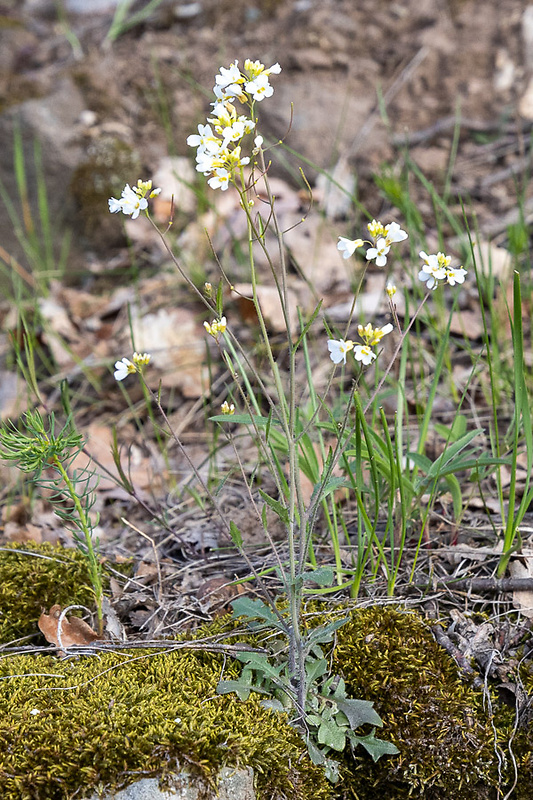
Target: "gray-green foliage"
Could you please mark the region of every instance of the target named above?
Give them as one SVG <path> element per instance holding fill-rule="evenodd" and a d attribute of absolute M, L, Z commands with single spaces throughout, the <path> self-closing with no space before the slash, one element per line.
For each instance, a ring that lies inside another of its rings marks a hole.
<path fill-rule="evenodd" d="M 245 702 L 253 691 L 267 696 L 261 703 L 264 707 L 289 714 L 293 724 L 305 739 L 313 764 L 324 765 L 326 777 L 334 783 L 339 779 L 339 763 L 333 756 L 343 751 L 348 744 L 353 751 L 360 744 L 376 762 L 382 755 L 398 753 L 397 747 L 391 743 L 375 738 L 375 727 L 384 725 L 370 701 L 354 699 L 348 696 L 344 680 L 337 675 L 331 675 L 328 662 L 320 645 L 331 645 L 334 635 L 347 621 L 345 617 L 311 629 L 302 638 L 302 658 L 305 664 L 305 682 L 302 704 L 301 687 L 295 679 L 294 665 L 290 662 L 284 642 L 286 635 L 284 620 L 259 599 L 239 598 L 232 602 L 234 617 L 244 617 L 249 629 L 255 633 L 275 629 L 278 636 L 269 639 L 269 650 L 264 654 L 252 652 L 237 653 L 237 658 L 245 665 L 238 679 L 220 681 L 216 692 L 223 694 L 234 692 Z M 374 726 L 365 736 L 355 731 L 365 725 Z"/>

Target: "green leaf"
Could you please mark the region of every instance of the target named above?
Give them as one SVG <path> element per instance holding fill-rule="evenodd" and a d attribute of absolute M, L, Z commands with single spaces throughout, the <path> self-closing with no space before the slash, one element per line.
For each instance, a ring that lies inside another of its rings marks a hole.
<path fill-rule="evenodd" d="M 375 763 L 382 755 L 394 755 L 399 753 L 398 749 L 394 744 L 375 738 L 375 733 L 373 730 L 372 733 L 364 737 L 353 737 L 354 742 L 362 745 L 371 756 Z"/>
<path fill-rule="evenodd" d="M 316 765 L 322 765 L 326 760 L 324 753 L 313 743 L 311 739 L 307 739 L 307 745 L 308 751 L 312 762 Z"/>
<path fill-rule="evenodd" d="M 222 280 L 220 280 L 217 287 L 216 300 L 216 306 L 217 314 L 220 318 L 223 314 L 223 292 L 224 288 Z"/>
<path fill-rule="evenodd" d="M 351 729 L 355 730 L 362 725 L 367 724 L 377 725 L 381 727 L 383 723 L 381 719 L 373 707 L 373 702 L 356 699 L 336 699 L 337 706 L 344 714 L 348 720 Z"/>
<path fill-rule="evenodd" d="M 311 631 L 305 638 L 305 648 L 308 653 L 316 644 L 323 643 L 328 643 L 332 641 L 334 632 L 344 625 L 348 620 L 347 616 L 334 621 L 325 626 L 320 626 Z"/>
<path fill-rule="evenodd" d="M 270 418 L 257 415 L 252 415 L 243 413 L 243 414 L 220 414 L 209 417 L 210 421 L 221 422 L 228 422 L 251 425 L 253 424 L 257 427 L 266 427 Z"/>
<path fill-rule="evenodd" d="M 263 490 L 259 489 L 259 492 L 261 496 L 269 506 L 276 514 L 283 523 L 287 525 L 289 524 L 289 513 L 286 507 L 282 503 L 266 494 Z"/>
<path fill-rule="evenodd" d="M 328 663 L 326 659 L 318 659 L 314 660 L 307 660 L 305 666 L 307 681 L 310 686 L 315 682 L 317 678 L 322 677 L 327 671 L 328 667 Z"/>
<path fill-rule="evenodd" d="M 252 674 L 244 669 L 239 680 L 220 680 L 216 688 L 216 692 L 221 695 L 224 694 L 235 693 L 241 701 L 247 701 L 253 688 L 251 684 L 252 682 Z"/>
<path fill-rule="evenodd" d="M 241 549 L 243 544 L 243 540 L 242 535 L 235 523 L 232 521 L 230 521 L 230 535 L 232 540 L 236 547 Z"/>
<path fill-rule="evenodd" d="M 273 698 L 266 698 L 268 699 L 261 700 L 260 704 L 263 708 L 272 710 L 278 712 L 286 712 L 287 710 L 281 701 L 277 699 Z"/>
<path fill-rule="evenodd" d="M 246 664 L 248 669 L 250 669 L 261 674 L 275 680 L 276 682 L 280 682 L 280 673 L 284 668 L 284 663 L 277 667 L 273 666 L 268 660 L 268 657 L 257 653 L 237 652 L 235 655 L 238 660 Z"/>
<path fill-rule="evenodd" d="M 350 487 L 350 482 L 345 478 L 338 476 L 330 476 L 323 486 L 320 481 L 314 485 L 311 499 L 311 503 L 316 502 L 320 502 L 335 491 L 340 488 Z"/>
<path fill-rule="evenodd" d="M 434 423 L 435 431 L 446 440 L 452 442 L 458 441 L 466 432 L 467 426 L 467 417 L 459 413 L 454 419 L 451 426 L 449 427 L 437 422 Z"/>
<path fill-rule="evenodd" d="M 341 751 L 344 749 L 346 742 L 346 736 L 345 731 L 336 724 L 334 720 L 328 721 L 323 719 L 318 731 L 318 740 L 320 744 L 324 744 L 337 751 Z"/>
<path fill-rule="evenodd" d="M 274 625 L 280 627 L 279 619 L 273 611 L 260 599 L 253 599 L 249 597 L 239 597 L 232 601 L 233 616 L 238 617 L 242 616 L 251 619 L 261 619 Z"/>
<path fill-rule="evenodd" d="M 311 581 L 321 586 L 332 586 L 334 579 L 334 571 L 332 566 L 321 566 L 314 570 L 304 572 L 301 576 L 305 582 Z"/>

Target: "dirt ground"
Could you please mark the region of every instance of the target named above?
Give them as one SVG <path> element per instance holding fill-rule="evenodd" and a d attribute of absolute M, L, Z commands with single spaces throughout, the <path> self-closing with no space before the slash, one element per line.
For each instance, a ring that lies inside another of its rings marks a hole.
<path fill-rule="evenodd" d="M 203 342 L 195 351 L 191 341 L 202 338 L 198 311 L 168 269 L 168 256 L 145 226 L 127 227 L 130 244 L 105 203 L 119 181 L 170 174 L 169 155 L 190 180 L 183 157 L 193 160 L 185 140 L 207 113 L 213 79 L 220 66 L 248 57 L 282 65 L 272 100 L 261 109 L 264 133 L 301 155 L 278 159 L 271 168 L 289 221 L 301 216 L 307 199 L 296 169 L 302 165 L 330 231 L 329 245 L 313 274 L 332 312 L 342 314 L 351 292 L 350 277 L 341 273 L 332 237 L 354 230 L 353 209 L 344 202 L 329 208 L 319 175 L 329 169 L 344 186 L 356 182 L 358 200 L 377 218 L 392 208 L 373 180 L 375 172 L 397 176 L 410 159 L 447 198 L 448 207 L 456 213 L 464 200 L 481 238 L 506 249 L 509 225 L 533 218 L 530 135 L 533 119 L 533 8 L 518 0 L 358 0 L 288 0 L 163 2 L 148 17 L 111 41 L 112 8 L 97 14 L 90 1 L 4 0 L 0 3 L 0 180 L 18 209 L 12 138 L 20 130 L 26 160 L 30 207 L 36 215 L 34 139 L 39 138 L 51 218 L 73 233 L 66 275 L 38 305 L 50 328 L 42 333 L 42 345 L 51 351 L 58 369 L 44 392 L 51 407 L 58 402 L 60 380 L 65 377 L 74 385 L 80 425 L 89 438 L 91 454 L 110 470 L 111 424 L 118 424 L 121 441 L 129 446 L 129 465 L 142 507 L 134 511 L 131 498 L 101 471 L 99 496 L 101 544 L 114 557 L 137 555 L 136 588 L 122 598 L 121 613 L 138 636 L 167 635 L 189 618 L 203 619 L 229 599 L 213 591 L 241 569 L 234 553 L 209 555 L 219 542 L 215 521 L 182 495 L 169 493 L 162 459 L 153 443 L 136 444 L 135 418 L 125 404 L 119 409 L 108 364 L 129 351 L 128 304 L 132 304 L 139 351 L 171 342 L 173 355 L 157 377 L 173 398 L 172 421 L 189 446 L 192 460 L 204 470 L 207 443 L 202 414 Z M 202 234 L 205 226 L 239 278 L 239 264 L 204 205 L 185 191 L 177 205 L 176 242 L 189 268 L 206 280 L 216 268 Z M 23 392 L 13 371 L 10 335 L 16 326 L 4 276 L 5 295 L 0 310 L 0 413 L 4 418 L 20 409 Z M 23 505 L 4 510 L 1 535 L 12 541 L 64 539 L 45 503 L 29 516 Z M 0 216 L 0 259 L 19 277 L 28 292 L 37 291 L 32 264 L 13 231 L 13 220 L 5 210 Z M 241 487 L 228 483 L 223 500 L 231 516 L 258 548 Z M 156 533 L 161 564 L 154 563 L 151 544 L 135 528 L 147 528 L 147 508 L 164 503 L 166 526 Z M 436 240 L 436 209 L 419 182 L 411 190 L 430 239 Z M 315 247 L 319 213 L 289 244 L 297 263 Z M 215 198 L 217 214 L 234 223 L 234 199 Z M 153 587 L 178 583 L 161 614 Z M 181 489 L 188 479 L 187 467 L 177 456 L 171 467 Z M 79 360 L 94 368 L 95 384 L 80 377 Z M 69 343 L 69 352 L 56 345 L 50 329 Z M 168 215 L 169 197 L 162 194 L 161 221 Z M 95 385 L 101 390 L 97 414 Z M 470 311 L 467 292 L 462 313 Z M 12 475 L 4 472 L 6 485 L 12 485 Z M 215 401 L 225 398 L 222 385 Z M 136 3 L 132 14 L 147 4 Z"/>

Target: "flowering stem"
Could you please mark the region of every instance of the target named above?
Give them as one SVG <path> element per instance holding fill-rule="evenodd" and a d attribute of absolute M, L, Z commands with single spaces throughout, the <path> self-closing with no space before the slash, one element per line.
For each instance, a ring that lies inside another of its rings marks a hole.
<path fill-rule="evenodd" d="M 394 364 L 406 337 L 413 325 L 422 308 L 431 293 L 429 290 L 425 295 L 410 321 L 406 329 L 402 332 L 392 356 L 378 384 L 363 410 L 365 415 L 373 404 Z"/>

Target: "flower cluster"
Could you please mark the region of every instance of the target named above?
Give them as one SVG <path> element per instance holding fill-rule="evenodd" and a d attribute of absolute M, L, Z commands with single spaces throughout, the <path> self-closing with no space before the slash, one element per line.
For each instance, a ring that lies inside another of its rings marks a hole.
<path fill-rule="evenodd" d="M 212 336 L 216 339 L 218 339 L 219 335 L 225 333 L 227 325 L 226 317 L 222 316 L 219 320 L 214 320 L 212 323 L 204 322 L 204 327 L 208 334 Z"/>
<path fill-rule="evenodd" d="M 235 412 L 235 407 L 233 403 L 229 404 L 227 401 L 224 401 L 221 406 L 221 413 L 224 415 L 233 415 Z"/>
<path fill-rule="evenodd" d="M 140 353 L 134 352 L 131 361 L 125 357 L 115 363 L 115 369 L 114 376 L 117 381 L 123 381 L 129 374 L 133 374 L 140 371 L 142 367 L 148 365 L 152 356 L 147 353 Z"/>
<path fill-rule="evenodd" d="M 354 358 L 365 365 L 369 365 L 376 357 L 376 353 L 370 348 L 380 342 L 382 338 L 393 330 L 393 326 L 389 323 L 382 327 L 373 328 L 370 323 L 365 326 L 361 325 L 358 326 L 358 333 L 364 344 L 357 344 L 350 340 L 328 340 L 328 347 L 331 360 L 336 364 L 345 363 L 348 352 L 353 351 Z"/>
<path fill-rule="evenodd" d="M 435 290 L 441 281 L 452 286 L 464 283 L 467 272 L 463 267 L 451 267 L 451 257 L 441 252 L 429 255 L 422 251 L 418 254 L 425 264 L 418 274 L 418 278 L 426 284 L 427 289 Z"/>
<path fill-rule="evenodd" d="M 161 189 L 152 189 L 152 180 L 144 181 L 138 180 L 137 185 L 133 188 L 127 183 L 119 199 L 111 198 L 108 201 L 110 213 L 116 213 L 120 211 L 127 215 L 131 215 L 132 219 L 136 219 L 141 211 L 145 210 L 148 205 L 147 194 L 150 199 L 161 193 Z"/>
<path fill-rule="evenodd" d="M 395 222 L 390 223 L 383 227 L 381 222 L 374 220 L 366 226 L 371 237 L 371 241 L 359 239 L 351 240 L 344 237 L 339 237 L 339 241 L 337 247 L 345 259 L 353 255 L 355 251 L 367 243 L 371 245 L 366 253 L 366 260 L 375 260 L 376 266 L 381 267 L 385 266 L 387 262 L 387 256 L 393 243 L 399 242 L 405 240 L 409 235 Z"/>
<path fill-rule="evenodd" d="M 187 139 L 187 145 L 197 148 L 196 169 L 208 178 L 208 184 L 214 189 L 220 188 L 223 192 L 227 189 L 237 169 L 250 163 L 250 157 L 241 155 L 241 145 L 243 137 L 254 130 L 256 124 L 254 120 L 238 113 L 234 103 L 235 99 L 253 108 L 254 103 L 272 95 L 273 89 L 269 82 L 269 74 L 279 74 L 281 67 L 276 63 L 266 70 L 262 63 L 247 59 L 241 72 L 236 61 L 227 68 L 221 67 L 213 90 L 216 98 L 213 107 L 212 116 L 207 118 L 207 124 L 198 124 L 198 133 L 190 135 Z M 256 148 L 262 145 L 262 137 L 258 136 L 255 140 Z"/>

